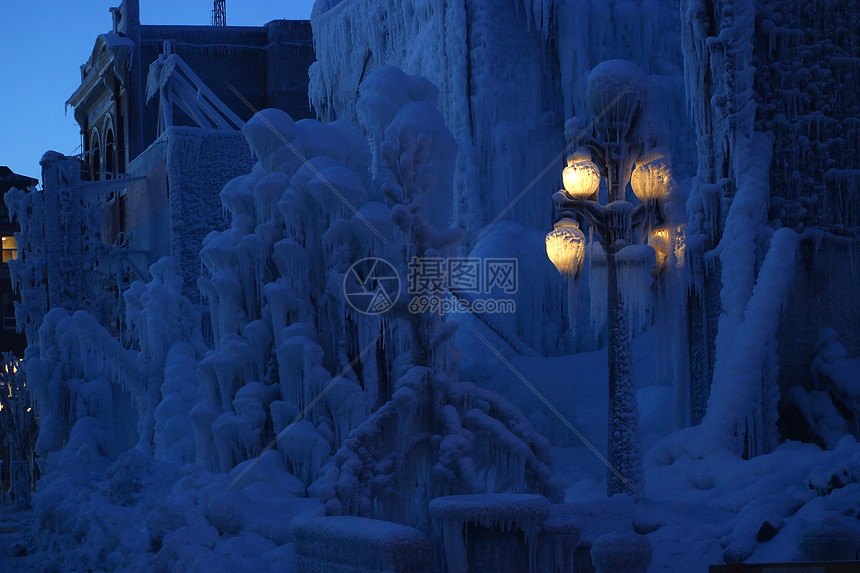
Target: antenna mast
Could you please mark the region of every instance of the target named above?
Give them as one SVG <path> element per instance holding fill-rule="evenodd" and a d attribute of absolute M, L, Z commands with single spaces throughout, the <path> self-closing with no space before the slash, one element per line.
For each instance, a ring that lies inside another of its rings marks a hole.
<path fill-rule="evenodd" d="M 226 26 L 226 0 L 214 0 L 214 6 L 212 12 L 211 18 L 212 26 Z"/>

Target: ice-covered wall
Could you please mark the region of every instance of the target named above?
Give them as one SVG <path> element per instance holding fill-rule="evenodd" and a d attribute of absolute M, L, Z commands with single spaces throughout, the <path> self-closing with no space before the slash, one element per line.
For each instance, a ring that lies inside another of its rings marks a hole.
<path fill-rule="evenodd" d="M 109 261 L 110 247 L 102 244 L 102 233 L 105 226 L 105 218 L 101 205 L 119 190 L 113 181 L 87 184 L 81 180 L 81 163 L 77 160 L 49 150 L 42 159 L 44 190 L 11 190 L 4 197 L 12 218 L 18 222 L 21 232 L 17 233 L 20 257 L 9 262 L 10 273 L 17 290 L 21 293 L 21 301 L 16 303 L 16 319 L 21 330 L 25 332 L 29 345 L 38 346 L 38 330 L 45 315 L 52 308 L 63 308 L 71 312 L 85 308 L 106 325 L 118 318 L 119 289 L 116 285 L 116 275 Z"/>
<path fill-rule="evenodd" d="M 692 363 L 691 404 L 709 402 L 704 422 L 734 425 L 737 437 L 732 447 L 752 456 L 774 445 L 771 435 L 775 421 L 775 340 L 776 328 L 769 323 L 755 328 L 747 314 L 754 312 L 753 293 L 769 289 L 788 295 L 783 283 L 793 275 L 794 250 L 785 250 L 789 261 L 772 261 L 775 271 L 767 275 L 758 275 L 764 261 L 775 258 L 767 253 L 773 229 L 768 225 L 768 203 L 771 191 L 768 174 L 773 150 L 771 136 L 755 128 L 757 104 L 754 98 L 755 68 L 753 64 L 756 2 L 747 0 L 710 4 L 696 0 L 682 2 L 683 38 L 687 94 L 695 121 L 698 145 L 698 170 L 693 182 L 688 210 L 690 221 L 687 231 L 688 251 L 694 278 L 689 312 L 693 318 L 690 338 Z M 735 343 L 746 335 L 762 337 L 755 341 L 769 357 L 767 364 L 758 364 L 760 380 L 746 380 L 756 389 L 745 402 L 738 402 Z M 698 423 L 703 412 L 700 408 L 692 412 L 690 422 Z M 767 419 L 767 427 L 762 427 L 761 420 Z"/>
<path fill-rule="evenodd" d="M 355 118 L 359 82 L 375 69 L 388 64 L 427 78 L 439 89 L 439 108 L 459 147 L 454 183 L 454 224 L 465 231 L 460 250 L 467 255 L 476 247 L 485 256 L 520 258 L 524 281 L 518 299 L 518 314 L 504 327 L 504 337 L 543 353 L 563 353 L 573 348 L 590 349 L 595 343 L 590 335 L 574 339 L 563 318 L 539 325 L 533 316 L 564 317 L 567 313 L 566 282 L 534 265 L 532 256 L 513 240 L 500 241 L 492 227 L 501 220 L 517 224 L 507 238 L 546 232 L 552 221 L 551 193 L 559 188 L 562 159 L 571 152 L 564 134 L 564 122 L 574 114 L 587 121 L 591 118 L 585 104 L 586 76 L 603 59 L 629 58 L 644 69 L 651 94 L 648 112 L 653 119 L 651 129 L 668 138 L 679 182 L 693 173 L 695 146 L 685 107 L 678 1 L 650 0 L 604 3 L 569 0 L 550 2 L 483 0 L 455 2 L 432 0 L 421 2 L 355 0 L 340 2 L 316 2 L 312 19 L 318 61 L 311 68 L 310 98 L 321 119 Z M 544 256 L 539 248 L 534 257 Z"/>
<path fill-rule="evenodd" d="M 756 128 L 771 133 L 773 150 L 769 173 L 771 191 L 769 216 L 775 226 L 781 224 L 805 232 L 788 309 L 781 321 L 779 337 L 779 379 L 784 398 L 780 405 L 788 421 L 780 425 L 789 437 L 802 437 L 833 445 L 823 437 L 821 428 L 828 424 L 856 429 L 856 421 L 860 416 L 856 403 L 845 399 L 835 387 L 819 387 L 813 359 L 821 349 L 819 331 L 832 327 L 853 357 L 860 349 L 856 326 L 860 317 L 853 301 L 854 272 L 860 240 L 860 122 L 860 105 L 856 96 L 860 86 L 857 46 L 860 23 L 860 4 L 856 0 L 817 2 L 761 0 L 756 7 L 756 32 L 754 44 Z M 829 417 L 829 422 L 816 424 L 792 415 L 816 400 L 842 404 L 839 417 Z M 816 398 L 795 399 L 809 391 L 819 391 Z"/>
<path fill-rule="evenodd" d="M 849 54 L 856 43 L 857 17 L 856 2 L 739 1 L 716 3 L 688 0 L 681 5 L 687 92 L 698 138 L 698 170 L 692 186 L 688 243 L 694 278 L 694 296 L 690 299 L 692 398 L 701 404 L 712 380 L 717 396 L 709 408 L 721 410 L 722 383 L 731 379 L 734 341 L 745 328 L 754 286 L 767 278 L 758 274 L 769 253 L 772 231 L 783 226 L 801 233 L 810 224 L 836 234 L 853 236 L 857 210 L 852 193 L 857 181 L 856 159 L 858 146 L 856 98 L 844 97 L 846 86 L 856 82 L 856 62 Z M 839 258 L 838 254 L 798 258 L 798 273 L 794 275 L 794 251 L 783 265 L 783 279 L 796 276 L 795 290 L 784 291 L 789 311 L 782 320 L 778 336 L 766 327 L 759 334 L 775 337 L 767 343 L 768 360 L 762 372 L 763 389 L 749 406 L 752 410 L 773 409 L 778 395 L 777 381 L 784 392 L 795 382 L 811 387 L 809 364 L 815 349 L 811 324 L 846 323 L 845 313 L 825 301 L 839 299 L 843 289 L 830 287 L 830 279 L 817 286 L 814 304 L 799 303 L 800 292 L 808 292 L 809 274 L 820 268 L 815 258 Z M 743 434 L 749 450 L 761 446 L 760 438 L 773 428 L 764 429 L 748 420 Z M 811 236 L 805 238 L 804 254 L 814 242 L 816 251 L 823 241 Z M 729 410 L 709 412 L 709 416 L 726 416 Z M 803 331 L 807 336 L 793 337 L 786 333 Z M 697 423 L 702 409 L 691 417 Z M 821 312 L 811 318 L 813 307 Z M 775 411 L 765 417 L 775 420 Z"/>
<path fill-rule="evenodd" d="M 573 0 L 554 2 L 512 2 L 504 0 L 481 0 L 451 3 L 432 0 L 416 4 L 394 0 L 383 2 L 317 2 L 312 17 L 318 62 L 311 68 L 311 101 L 322 118 L 353 118 L 358 83 L 370 72 L 381 65 L 397 65 L 409 73 L 424 75 L 440 89 L 440 108 L 460 147 L 456 185 L 457 200 L 456 224 L 466 229 L 465 248 L 469 248 L 482 227 L 500 217 L 540 228 L 548 227 L 551 207 L 548 197 L 556 187 L 566 144 L 562 136 L 564 120 L 574 115 L 585 116 L 585 77 L 599 61 L 617 58 L 631 59 L 645 69 L 655 96 L 653 107 L 671 125 L 677 169 L 688 174 L 692 165 L 691 135 L 685 118 L 677 1 L 646 0 L 606 4 Z M 519 152 L 524 144 L 529 153 Z"/>
<path fill-rule="evenodd" d="M 321 117 L 352 119 L 358 84 L 377 67 L 394 64 L 408 73 L 424 76 L 440 89 L 440 108 L 460 147 L 456 180 L 456 223 L 467 230 L 467 244 L 481 226 L 496 216 L 537 177 L 563 146 L 561 100 L 546 86 L 553 64 L 541 48 L 538 32 L 529 28 L 512 3 L 449 3 L 434 1 L 417 4 L 397 1 L 383 2 L 343 2 L 328 11 L 319 3 L 312 18 L 318 62 L 312 69 L 311 100 Z M 532 189 L 508 215 L 520 221 L 538 217 L 548 221 L 550 205 Z M 531 141 L 535 153 L 527 157 L 514 151 L 522 141 Z M 542 180 L 537 187 L 554 186 L 555 174 Z M 506 44 L 516 48 L 517 58 L 510 58 Z"/>
<path fill-rule="evenodd" d="M 856 95 L 860 87 L 860 66 L 857 59 L 857 37 L 860 26 L 860 3 L 855 0 L 808 2 L 801 0 L 760 0 L 756 6 L 756 30 L 753 55 L 756 72 L 754 86 L 757 107 L 756 124 L 758 130 L 771 132 L 774 139 L 774 152 L 770 172 L 773 199 L 771 215 L 789 226 L 814 225 L 838 234 L 857 235 L 856 227 L 860 226 L 860 166 L 857 161 L 860 156 L 860 104 Z"/>
<path fill-rule="evenodd" d="M 166 140 L 166 168 L 170 224 L 170 253 L 184 282 L 184 292 L 192 301 L 199 302 L 201 298 L 196 286 L 196 280 L 200 274 L 200 251 L 203 239 L 210 231 L 225 229 L 227 221 L 217 194 L 227 181 L 240 174 L 249 171 L 253 164 L 251 153 L 244 138 L 237 133 L 177 127 L 168 130 Z"/>

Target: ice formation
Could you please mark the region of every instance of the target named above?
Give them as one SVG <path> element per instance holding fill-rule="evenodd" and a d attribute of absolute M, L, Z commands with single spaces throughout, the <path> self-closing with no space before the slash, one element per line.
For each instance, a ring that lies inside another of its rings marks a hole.
<path fill-rule="evenodd" d="M 107 266 L 111 247 L 102 243 L 103 215 L 99 203 L 106 200 L 111 190 L 110 184 L 86 188 L 81 184 L 79 163 L 56 152 L 46 152 L 40 161 L 49 179 L 43 182 L 46 192 L 30 192 L 14 189 L 3 196 L 12 219 L 17 220 L 22 230 L 18 235 L 21 258 L 10 260 L 10 272 L 21 290 L 27 292 L 20 302 L 16 302 L 16 320 L 30 341 L 36 340 L 43 317 L 49 308 L 62 307 L 70 311 L 87 309 L 103 324 L 109 324 L 118 318 L 118 294 L 117 277 Z"/>
<path fill-rule="evenodd" d="M 371 248 L 370 231 L 362 226 L 360 210 L 368 198 L 367 147 L 345 148 L 338 144 L 344 139 L 357 141 L 347 124 L 323 125 L 309 119 L 295 123 L 283 112 L 268 109 L 251 119 L 242 130 L 259 161 L 252 174 L 231 181 L 222 192 L 222 200 L 232 217 L 231 229 L 207 237 L 200 255 L 208 272 L 198 283 L 209 302 L 215 346 L 200 363 L 204 400 L 196 406 L 192 422 L 201 442 L 215 445 L 200 462 L 206 467 L 227 471 L 241 461 L 261 454 L 273 431 L 287 467 L 309 487 L 329 456 L 335 439 L 340 440 L 377 400 L 376 388 L 352 369 L 370 358 L 354 348 L 345 348 L 342 329 L 348 325 L 338 289 L 320 290 L 319 285 L 338 284 L 327 277 L 356 252 Z M 337 267 L 332 271 L 326 266 L 329 262 Z M 316 324 L 329 326 L 318 331 Z"/>
<path fill-rule="evenodd" d="M 189 225 L 214 227 L 202 246 L 190 240 L 127 290 L 112 270 L 96 205 L 111 186 L 81 186 L 75 165 L 49 153 L 43 161 L 57 166 L 44 192 L 9 191 L 5 200 L 21 226 L 21 258 L 9 265 L 24 295 L 15 313 L 29 340 L 27 378 L 40 410 L 39 463 L 44 474 L 33 502 L 37 517 L 33 546 L 55 569 L 168 570 L 291 570 L 298 562 L 325 571 L 311 545 L 347 539 L 336 559 L 344 566 L 387 567 L 400 559 L 393 553 L 436 545 L 448 570 L 463 570 L 469 527 L 523 532 L 531 570 L 560 568 L 593 544 L 595 565 L 602 546 L 639 546 L 638 563 L 680 571 L 723 561 L 780 561 L 856 555 L 860 452 L 857 442 L 857 348 L 851 329 L 815 323 L 818 340 L 806 386 L 781 387 L 785 313 L 804 263 L 825 241 L 806 227 L 839 237 L 850 262 L 857 225 L 856 166 L 848 165 L 856 129 L 840 83 L 852 60 L 844 52 L 855 1 L 816 17 L 813 4 L 793 0 L 715 3 L 691 0 L 467 2 L 319 1 L 312 16 L 318 57 L 312 69 L 311 100 L 324 123 L 264 109 L 241 128 L 256 165 L 219 191 L 229 228 L 192 218 L 173 221 L 174 233 Z M 601 350 L 607 276 L 593 235 L 578 284 L 558 277 L 542 253 L 563 158 L 576 148 L 591 117 L 586 100 L 588 72 L 601 61 L 627 57 L 641 67 L 651 97 L 643 100 L 649 121 L 642 133 L 673 151 L 674 174 L 658 228 L 637 230 L 635 242 L 619 253 L 623 304 L 632 311 L 630 366 L 645 460 L 643 499 L 603 495 L 601 449 L 606 439 L 606 359 Z M 447 316 L 411 313 L 405 285 L 389 313 L 366 314 L 351 305 L 344 290 L 354 261 L 379 256 L 405 277 L 412 256 L 516 257 L 521 277 L 516 314 Z M 779 443 L 777 417 L 791 411 L 815 444 Z M 835 63 L 833 70 L 803 60 L 818 49 Z M 832 27 L 833 42 L 818 43 L 812 25 Z M 174 164 L 177 177 L 196 176 Z M 803 46 L 801 59 L 784 57 Z"/>
<path fill-rule="evenodd" d="M 500 569 L 510 570 L 527 565 L 522 570 L 537 571 L 538 539 L 542 524 L 550 514 L 550 505 L 545 497 L 525 494 L 496 496 L 490 495 L 455 495 L 434 499 L 430 504 L 429 509 L 438 525 L 438 535 L 444 540 L 442 555 L 444 562 L 436 568 L 452 573 L 469 572 L 466 544 L 470 527 L 478 526 L 502 532 L 519 532 L 523 536 L 527 552 L 527 563 L 502 563 L 505 558 L 502 554 L 486 556 L 492 560 L 494 556 Z M 517 557 L 509 554 L 506 558 Z M 474 537 L 476 531 L 470 531 Z"/>
<path fill-rule="evenodd" d="M 356 571 L 401 571 L 428 572 L 433 570 L 433 547 L 426 535 L 419 531 L 396 523 L 350 516 L 312 518 L 299 524 L 296 529 L 296 564 L 299 571 L 323 573 L 338 568 Z"/>
<path fill-rule="evenodd" d="M 450 342 L 457 323 L 446 323 L 435 313 L 405 314 L 404 318 L 409 330 L 410 353 L 401 367 L 403 373 L 392 387 L 391 401 L 371 415 L 344 444 L 336 455 L 321 496 L 329 515 L 352 514 L 392 520 L 428 531 L 429 525 L 428 500 L 443 495 L 529 489 L 558 498 L 559 488 L 547 465 L 548 445 L 517 410 L 501 397 L 458 380 L 459 355 Z M 420 124 L 405 128 L 390 111 L 388 116 L 394 118 L 382 141 L 377 141 L 386 162 L 379 179 L 387 196 L 395 203 L 390 216 L 402 235 L 403 254 L 398 262 L 402 269 L 411 258 L 433 257 L 449 251 L 462 234 L 456 229 L 436 229 L 425 206 L 431 204 L 436 177 L 451 177 L 451 164 L 436 162 L 433 132 L 427 133 Z M 395 82 L 388 91 L 403 83 L 386 67 L 370 75 L 371 86 L 394 76 Z M 377 116 L 382 116 L 377 96 L 371 91 Z M 359 100 L 360 107 L 370 107 Z"/>
<path fill-rule="evenodd" d="M 548 443 L 518 410 L 498 395 L 458 380 L 458 353 L 450 343 L 457 326 L 432 313 L 410 314 L 404 300 L 387 315 L 361 314 L 346 301 L 343 287 L 350 263 L 372 255 L 392 262 L 404 276 L 408 259 L 450 253 L 462 232 L 444 227 L 445 196 L 450 197 L 455 144 L 432 105 L 435 90 L 427 82 L 384 68 L 369 78 L 368 103 L 361 107 L 365 129 L 378 135 L 371 150 L 359 129 L 346 122 L 294 121 L 282 111 L 266 110 L 253 117 L 242 130 L 258 161 L 251 173 L 229 182 L 220 193 L 231 227 L 206 236 L 200 255 L 205 271 L 198 284 L 208 304 L 206 320 L 184 294 L 183 280 L 168 257 L 150 268 L 151 281 L 134 283 L 124 294 L 125 312 L 121 342 L 70 294 L 65 297 L 69 310 L 54 307 L 42 320 L 37 344 L 31 344 L 28 372 L 44 415 L 37 449 L 48 477 L 35 501 L 44 530 L 56 534 L 69 525 L 55 510 L 68 495 L 75 512 L 86 512 L 105 496 L 107 516 L 98 517 L 103 537 L 62 556 L 70 562 L 118 561 L 129 548 L 112 530 L 117 521 L 146 514 L 147 542 L 154 563 L 174 567 L 218 563 L 230 546 L 240 543 L 270 554 L 286 540 L 284 529 L 244 517 L 268 486 L 268 473 L 287 486 L 276 496 L 273 509 L 282 508 L 294 495 L 321 494 L 329 513 L 367 514 L 368 487 L 379 515 L 429 530 L 428 500 L 442 494 L 534 489 L 558 501 L 562 492 L 549 467 Z M 348 478 L 352 463 L 371 464 L 372 474 L 336 491 L 344 503 L 337 509 L 330 487 Z M 62 467 L 86 477 L 81 492 L 62 492 Z M 381 444 L 365 441 L 381 421 L 392 419 Z M 32 193 L 15 197 L 26 216 L 31 201 L 54 196 Z M 37 255 L 42 242 L 26 252 L 30 272 L 39 272 Z M 22 221 L 34 238 L 51 236 L 35 221 Z M 387 478 L 401 485 L 408 499 L 379 487 Z M 395 93 L 400 86 L 414 87 L 400 100 L 378 95 Z M 370 175 L 373 153 L 383 167 Z M 156 504 L 156 490 L 172 508 Z M 349 448 L 365 443 L 377 453 Z M 180 517 L 177 508 L 198 508 Z M 417 496 L 404 484 L 417 482 Z M 166 478 L 158 489 L 149 480 Z M 94 477 L 106 471 L 107 483 Z M 76 198 L 78 209 L 89 203 Z"/>
<path fill-rule="evenodd" d="M 481 1 L 458 4 L 427 2 L 413 11 L 400 2 L 317 2 L 312 16 L 318 61 L 311 69 L 311 100 L 320 117 L 352 119 L 362 111 L 356 104 L 359 83 L 376 69 L 390 64 L 425 77 L 439 88 L 439 108 L 459 147 L 454 183 L 454 224 L 465 231 L 461 249 L 465 254 L 478 246 L 501 220 L 516 223 L 528 229 L 545 229 L 551 217 L 549 196 L 561 183 L 558 177 L 566 152 L 575 151 L 562 138 L 564 120 L 574 115 L 586 118 L 585 81 L 590 70 L 602 60 L 629 58 L 645 70 L 647 86 L 654 93 L 648 112 L 666 118 L 681 118 L 684 107 L 682 57 L 677 36 L 669 30 L 678 30 L 676 1 L 631 2 L 608 6 L 576 0 L 519 3 L 505 8 Z M 567 313 L 566 281 L 548 276 L 550 285 L 538 299 L 521 299 L 523 314 L 531 315 L 544 309 L 553 316 Z M 541 336 L 528 336 L 521 341 L 541 353 L 562 353 L 570 348 L 570 329 L 565 321 L 543 324 Z M 680 120 L 669 133 L 676 155 L 676 170 L 685 177 L 692 172 L 694 144 L 686 122 Z M 511 339 L 532 328 L 523 320 L 513 328 L 502 327 L 502 338 Z M 587 342 L 581 328 L 576 343 L 580 349 L 596 348 L 596 341 Z M 517 152 L 528 141 L 529 154 Z M 504 245 L 496 245 L 496 253 L 506 250 Z"/>

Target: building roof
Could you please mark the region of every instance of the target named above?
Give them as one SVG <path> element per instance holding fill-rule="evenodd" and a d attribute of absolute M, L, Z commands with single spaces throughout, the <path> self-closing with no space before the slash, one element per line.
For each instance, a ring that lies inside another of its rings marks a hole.
<path fill-rule="evenodd" d="M 13 187 L 21 188 L 25 189 L 38 184 L 38 180 L 30 177 L 16 174 L 7 166 L 0 166 L 0 190 L 5 191 Z"/>
<path fill-rule="evenodd" d="M 81 68 L 82 79 L 81 84 L 70 97 L 66 103 L 76 108 L 80 106 L 89 94 L 93 92 L 94 88 L 102 79 L 108 71 L 112 71 L 121 82 L 125 82 L 125 74 L 130 65 L 134 47 L 133 41 L 112 32 L 99 35 L 96 40 L 92 54 L 86 63 Z"/>

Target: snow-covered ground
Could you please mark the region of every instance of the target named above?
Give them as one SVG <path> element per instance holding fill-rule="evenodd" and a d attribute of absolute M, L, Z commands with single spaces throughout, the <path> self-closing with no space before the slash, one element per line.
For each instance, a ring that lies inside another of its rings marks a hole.
<path fill-rule="evenodd" d="M 558 510 L 573 517 L 586 541 L 622 529 L 646 535 L 654 551 L 650 571 L 706 571 L 707 565 L 732 560 L 779 562 L 804 559 L 804 535 L 810 536 L 810 523 L 824 529 L 821 537 L 858 536 L 856 522 L 860 512 L 860 444 L 845 436 L 831 452 L 810 444 L 784 443 L 773 452 L 745 461 L 729 453 L 713 453 L 698 459 L 682 454 L 672 429 L 671 388 L 655 383 L 655 337 L 652 329 L 635 339 L 634 356 L 646 465 L 644 497 L 636 503 L 627 495 L 605 498 L 606 468 L 594 452 L 561 421 L 542 411 L 542 403 L 507 366 L 496 361 L 487 372 L 502 393 L 514 401 L 554 441 L 552 468 L 565 485 L 564 503 Z M 291 519 L 306 519 L 322 510 L 318 499 L 304 497 L 304 484 L 284 470 L 283 457 L 272 450 L 226 474 L 207 472 L 195 464 L 157 462 L 132 449 L 113 463 L 90 447 L 100 431 L 88 423 L 89 431 L 71 437 L 77 448 L 63 450 L 58 461 L 64 470 L 43 478 L 34 501 L 35 513 L 4 513 L 4 560 L 17 571 L 40 564 L 36 570 L 151 571 L 292 571 Z M 590 444 L 605 456 L 606 351 L 594 352 L 554 358 L 515 358 L 510 364 L 544 396 Z M 12 557 L 13 543 L 22 542 L 36 553 L 28 557 Z M 20 527 L 21 522 L 33 526 L 25 540 Z"/>
<path fill-rule="evenodd" d="M 644 498 L 636 504 L 628 497 L 605 499 L 606 468 L 594 451 L 549 411 L 519 377 L 524 376 L 593 447 L 606 454 L 606 350 L 553 358 L 516 357 L 510 363 L 518 373 L 497 362 L 488 374 L 522 408 L 532 422 L 560 446 L 553 447 L 553 468 L 565 483 L 565 504 L 580 520 L 584 538 L 593 539 L 606 532 L 630 528 L 649 537 L 654 553 L 650 571 L 705 571 L 708 565 L 726 561 L 781 562 L 804 560 L 801 538 L 811 523 L 830 523 L 834 531 L 860 531 L 856 526 L 860 513 L 860 444 L 849 434 L 830 451 L 814 445 L 787 441 L 772 452 L 746 461 L 728 452 L 702 453 L 701 458 L 684 452 L 684 441 L 694 439 L 696 429 L 673 433 L 673 387 L 656 383 L 656 338 L 653 329 L 634 339 L 634 368 L 646 465 Z M 479 343 L 469 350 L 480 353 Z"/>
<path fill-rule="evenodd" d="M 24 573 L 42 571 L 39 557 L 29 552 L 27 542 L 27 535 L 31 529 L 34 515 L 32 509 L 20 508 L 10 505 L 5 505 L 0 508 L 0 570 Z"/>

